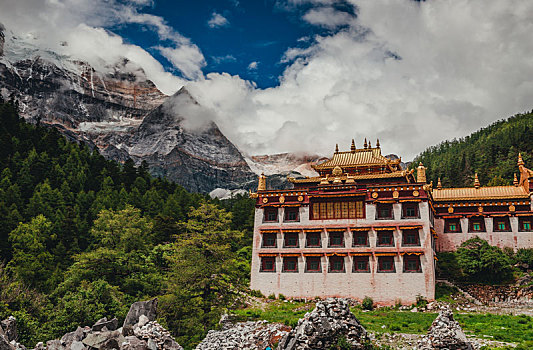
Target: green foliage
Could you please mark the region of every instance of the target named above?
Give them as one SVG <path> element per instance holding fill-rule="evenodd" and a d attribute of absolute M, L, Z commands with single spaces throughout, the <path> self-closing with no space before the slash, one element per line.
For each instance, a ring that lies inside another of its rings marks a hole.
<path fill-rule="evenodd" d="M 415 302 L 416 307 L 420 307 L 421 308 L 425 307 L 428 303 L 427 299 L 425 298 L 421 295 L 417 295 L 416 298 L 416 304 Z"/>
<path fill-rule="evenodd" d="M 362 302 L 362 308 L 365 310 L 373 310 L 374 306 L 374 304 L 373 299 L 367 296 L 366 295 Z"/>
<path fill-rule="evenodd" d="M 412 168 L 422 162 L 427 169 L 428 180 L 436 184 L 440 176 L 444 187 L 472 187 L 474 183 L 473 179 L 476 171 L 482 185 L 488 184 L 493 185 L 511 185 L 513 180 L 513 174 L 518 172 L 517 163 L 517 156 L 520 151 L 526 164 L 533 164 L 533 144 L 530 139 L 533 132 L 533 112 L 521 114 L 499 121 L 464 138 L 447 141 L 427 149 L 413 160 Z"/>
<path fill-rule="evenodd" d="M 478 237 L 474 237 L 461 244 L 457 251 L 457 261 L 464 274 L 473 281 L 486 282 L 499 282 L 509 280 L 512 276 L 512 268 L 510 258 L 499 248 L 488 244 L 488 242 Z"/>

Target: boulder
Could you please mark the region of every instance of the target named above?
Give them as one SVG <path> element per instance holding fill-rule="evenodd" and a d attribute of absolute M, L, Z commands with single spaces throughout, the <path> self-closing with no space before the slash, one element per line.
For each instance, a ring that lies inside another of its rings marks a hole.
<path fill-rule="evenodd" d="M 15 317 L 11 316 L 8 317 L 8 318 L 0 322 L 0 325 L 3 330 L 4 335 L 7 337 L 7 341 L 10 342 L 14 340 L 17 340 L 18 336 L 17 330 L 16 319 Z"/>
<path fill-rule="evenodd" d="M 146 341 L 138 338 L 134 336 L 127 336 L 124 341 L 120 346 L 120 350 L 148 350 L 148 346 Z"/>
<path fill-rule="evenodd" d="M 153 347 L 153 346 L 150 342 L 151 339 L 156 345 L 158 350 L 183 350 L 183 348 L 173 339 L 168 331 L 158 323 L 155 321 L 151 321 L 140 327 L 136 327 L 134 330 L 134 335 L 141 339 L 146 340 L 148 348 Z"/>
<path fill-rule="evenodd" d="M 283 337 L 278 346 L 278 349 L 283 350 L 328 349 L 336 344 L 342 336 L 349 345 L 351 349 L 364 349 L 370 341 L 368 334 L 351 311 L 349 301 L 342 299 L 331 298 L 324 301 L 319 301 L 313 311 L 306 314 L 303 318 L 298 321 L 298 325 L 289 333 Z"/>
<path fill-rule="evenodd" d="M 60 340 L 61 345 L 63 345 L 66 349 L 70 349 L 72 344 L 75 342 L 81 342 L 82 340 L 85 336 L 84 328 L 78 327 L 75 331 L 68 333 L 65 334 Z"/>
<path fill-rule="evenodd" d="M 57 340 L 51 340 L 46 342 L 46 350 L 63 350 L 67 349 L 61 344 L 61 341 L 56 339 Z"/>
<path fill-rule="evenodd" d="M 119 331 L 103 331 L 99 332 L 89 333 L 86 338 L 82 341 L 86 346 L 98 349 L 103 345 L 107 343 L 109 340 L 113 339 L 116 341 L 110 344 L 116 344 L 117 350 L 119 346 L 124 341 L 124 337 L 122 335 Z M 106 348 L 109 349 L 111 348 Z"/>
<path fill-rule="evenodd" d="M 133 335 L 133 328 L 139 321 L 140 316 L 145 315 L 148 319 L 148 321 L 155 321 L 157 314 L 157 305 L 158 301 L 156 297 L 154 299 L 147 301 L 142 301 L 136 302 L 132 304 L 123 324 L 123 334 L 126 336 Z"/>
<path fill-rule="evenodd" d="M 80 341 L 75 341 L 73 342 L 72 342 L 69 348 L 66 349 L 75 350 L 87 350 L 87 349 L 84 344 Z M 36 348 L 35 350 L 37 350 Z"/>
<path fill-rule="evenodd" d="M 13 350 L 15 349 L 7 340 L 5 336 L 0 335 L 0 350 Z"/>
<path fill-rule="evenodd" d="M 108 320 L 106 316 L 96 322 L 92 327 L 92 331 L 101 331 L 105 327 L 107 330 L 112 331 L 116 330 L 118 326 L 118 319 L 116 318 L 111 319 L 113 320 Z"/>
<path fill-rule="evenodd" d="M 473 350 L 474 348 L 473 344 L 468 339 L 457 321 L 454 320 L 453 313 L 447 305 L 439 314 L 430 327 L 426 336 L 423 337 L 418 343 L 418 348 L 421 350 L 431 350 L 435 349 L 452 350 Z"/>

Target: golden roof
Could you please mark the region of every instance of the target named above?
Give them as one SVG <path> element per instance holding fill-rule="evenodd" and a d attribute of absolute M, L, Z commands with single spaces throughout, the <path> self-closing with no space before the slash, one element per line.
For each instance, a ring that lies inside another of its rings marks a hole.
<path fill-rule="evenodd" d="M 366 166 L 377 165 L 385 165 L 399 163 L 401 160 L 392 161 L 381 155 L 381 148 L 365 148 L 363 149 L 356 149 L 352 151 L 342 152 L 335 152 L 332 158 L 320 164 L 312 165 L 315 170 L 332 169 L 337 166 L 344 167 Z"/>
<path fill-rule="evenodd" d="M 494 186 L 492 187 L 450 188 L 434 189 L 432 193 L 434 201 L 451 201 L 474 200 L 489 200 L 502 199 L 529 198 L 529 193 L 521 186 Z"/>
<path fill-rule="evenodd" d="M 375 179 L 388 178 L 399 178 L 407 176 L 413 172 L 406 170 L 401 171 L 397 171 L 389 173 L 367 174 L 356 175 L 352 175 L 346 176 L 346 174 L 338 177 L 333 176 L 329 176 L 328 180 L 332 181 L 337 178 L 343 181 L 349 178 L 355 180 Z M 318 183 L 325 178 L 318 176 L 316 177 L 312 177 L 297 179 L 290 177 L 289 181 L 293 183 Z"/>

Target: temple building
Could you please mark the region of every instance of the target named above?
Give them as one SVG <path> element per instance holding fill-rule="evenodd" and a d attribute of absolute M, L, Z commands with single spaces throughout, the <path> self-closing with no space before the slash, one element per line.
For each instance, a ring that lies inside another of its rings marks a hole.
<path fill-rule="evenodd" d="M 453 250 L 464 241 L 475 235 L 485 238 L 492 244 L 516 248 L 533 246 L 532 218 L 533 214 L 531 191 L 533 186 L 528 179 L 533 176 L 519 158 L 520 181 L 516 180 L 514 186 L 480 187 L 454 189 L 432 188 L 432 184 L 427 184 L 424 165 L 420 164 L 415 174 L 414 170 L 403 170 L 400 165 L 401 159 L 388 159 L 381 154 L 379 139 L 374 148 L 366 139 L 363 148 L 356 148 L 354 140 L 349 151 L 340 152 L 337 145 L 333 158 L 313 166 L 318 176 L 298 179 L 289 178 L 295 188 L 288 190 L 267 190 L 265 175 L 260 176 L 257 192 L 252 194 L 256 201 L 251 278 L 251 288 L 260 291 L 265 295 L 280 294 L 290 298 L 343 297 L 362 299 L 367 295 L 380 304 L 393 304 L 399 301 L 406 304 L 415 302 L 418 295 L 434 300 L 436 251 Z"/>

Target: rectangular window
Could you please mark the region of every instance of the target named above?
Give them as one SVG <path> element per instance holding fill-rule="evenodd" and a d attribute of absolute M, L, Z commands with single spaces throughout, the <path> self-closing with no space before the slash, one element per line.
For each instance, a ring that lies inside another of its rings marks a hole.
<path fill-rule="evenodd" d="M 459 219 L 445 219 L 445 226 L 444 228 L 446 233 L 451 233 L 462 232 L 461 227 Z"/>
<path fill-rule="evenodd" d="M 286 232 L 288 233 L 284 233 L 284 247 L 290 248 L 294 248 L 299 246 L 299 234 L 295 232 Z"/>
<path fill-rule="evenodd" d="M 394 256 L 381 256 L 379 257 L 378 258 L 378 272 L 395 272 Z"/>
<path fill-rule="evenodd" d="M 335 256 L 331 256 L 329 259 L 330 266 L 329 267 L 329 272 L 345 272 L 344 265 L 344 257 Z"/>
<path fill-rule="evenodd" d="M 411 230 L 403 230 L 402 233 L 402 239 L 403 237 L 402 244 L 404 246 L 418 246 L 420 245 L 419 234 L 419 230 L 415 229 Z"/>
<path fill-rule="evenodd" d="M 261 257 L 261 266 L 260 271 L 263 272 L 275 272 L 275 257 Z"/>
<path fill-rule="evenodd" d="M 284 257 L 283 260 L 283 272 L 298 272 L 298 258 L 296 257 Z"/>
<path fill-rule="evenodd" d="M 342 232 L 329 232 L 329 247 L 344 247 L 344 233 Z"/>
<path fill-rule="evenodd" d="M 275 233 L 263 233 L 263 242 L 262 247 L 268 248 L 266 247 L 276 247 L 277 245 L 277 234 Z"/>
<path fill-rule="evenodd" d="M 312 211 L 311 216 L 313 219 L 318 220 L 336 219 L 365 218 L 364 205 L 364 201 L 352 201 L 348 202 L 342 201 L 336 201 L 334 202 L 323 202 L 313 203 L 311 206 Z"/>
<path fill-rule="evenodd" d="M 369 257 L 367 256 L 355 256 L 353 262 L 353 272 L 370 272 Z"/>
<path fill-rule="evenodd" d="M 519 220 L 519 231 L 523 231 L 528 232 L 532 231 L 532 223 L 533 221 L 531 217 L 520 217 Z"/>
<path fill-rule="evenodd" d="M 494 231 L 499 232 L 506 232 L 510 230 L 510 226 L 509 219 L 507 218 L 495 218 L 494 221 Z"/>
<path fill-rule="evenodd" d="M 284 209 L 285 215 L 284 221 L 291 221 L 295 222 L 299 221 L 299 208 L 293 207 L 295 208 L 287 207 Z"/>
<path fill-rule="evenodd" d="M 408 255 L 404 256 L 404 272 L 422 272 L 421 267 L 420 261 L 420 257 L 418 256 L 406 256 Z"/>
<path fill-rule="evenodd" d="M 406 218 L 418 218 L 419 216 L 418 203 L 403 203 L 402 205 L 403 213 L 403 217 Z"/>
<path fill-rule="evenodd" d="M 321 257 L 306 257 L 306 272 L 321 272 Z"/>
<path fill-rule="evenodd" d="M 322 247 L 321 240 L 321 233 L 319 232 L 309 232 L 307 233 L 306 234 L 306 247 Z"/>
<path fill-rule="evenodd" d="M 470 218 L 469 220 L 470 232 L 485 232 L 486 230 L 485 231 L 484 219 L 480 218 Z"/>
<path fill-rule="evenodd" d="M 358 231 L 356 231 L 355 233 L 354 231 L 353 246 L 367 246 L 369 245 L 368 238 L 368 232 Z"/>
<path fill-rule="evenodd" d="M 277 222 L 278 220 L 277 215 L 278 217 L 278 209 L 276 208 L 265 208 L 264 211 L 264 222 Z"/>
<path fill-rule="evenodd" d="M 383 232 L 378 232 L 377 237 L 377 246 L 392 246 L 394 245 L 393 232 L 391 231 L 381 231 Z"/>
<path fill-rule="evenodd" d="M 377 219 L 393 219 L 393 209 L 392 204 L 384 203 L 378 203 L 377 206 Z"/>

